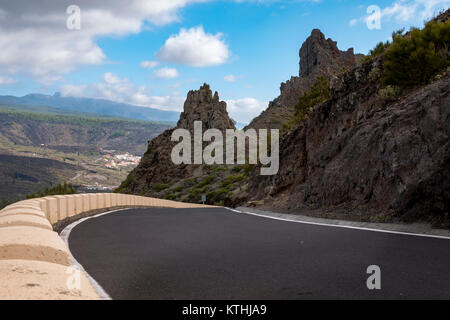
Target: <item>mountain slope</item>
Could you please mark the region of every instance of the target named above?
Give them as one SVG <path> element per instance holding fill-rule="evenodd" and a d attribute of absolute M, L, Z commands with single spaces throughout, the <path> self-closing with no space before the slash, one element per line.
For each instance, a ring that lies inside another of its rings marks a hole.
<path fill-rule="evenodd" d="M 64 182 L 70 182 L 83 189 L 94 188 L 98 190 L 116 188 L 135 165 L 133 158 L 125 154 L 143 155 L 148 141 L 173 125 L 165 123 L 131 120 L 106 117 L 91 117 L 86 114 L 78 113 L 45 107 L 28 106 L 24 107 L 6 107 L 0 106 L 0 178 L 3 182 L 0 186 L 0 200 L 5 199 L 12 201 L 23 198 L 27 195 Z"/>
<path fill-rule="evenodd" d="M 28 146 L 36 146 L 45 145 L 50 148 L 73 152 L 98 151 L 103 149 L 138 154 L 143 154 L 147 141 L 170 127 L 169 124 L 108 118 L 98 118 L 82 116 L 61 115 L 52 113 L 28 112 L 18 111 L 0 107 L 0 138 L 14 144 Z"/>

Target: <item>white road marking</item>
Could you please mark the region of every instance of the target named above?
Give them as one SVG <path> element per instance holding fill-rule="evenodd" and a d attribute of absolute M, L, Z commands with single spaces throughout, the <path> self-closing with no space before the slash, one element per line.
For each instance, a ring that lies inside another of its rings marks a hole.
<path fill-rule="evenodd" d="M 69 242 L 69 238 L 70 234 L 74 227 L 83 222 L 89 219 L 95 218 L 115 212 L 116 212 L 128 209 L 120 209 L 111 211 L 88 217 L 83 218 L 72 223 L 65 227 L 60 234 L 61 239 L 62 238 L 69 250 L 71 257 L 72 266 L 77 268 L 85 273 L 93 288 L 102 300 L 113 300 L 106 292 L 98 283 L 84 268 L 74 257 L 70 251 Z"/>
<path fill-rule="evenodd" d="M 426 234 L 422 234 L 405 232 L 390 230 L 379 229 L 353 226 L 332 224 L 323 223 L 306 221 L 297 220 L 278 217 L 260 214 L 250 212 L 242 211 L 226 207 L 223 208 L 227 209 L 235 213 L 246 214 L 265 218 L 283 221 L 288 222 L 292 222 L 312 225 L 332 227 L 361 230 L 366 231 L 386 233 L 414 236 L 441 239 L 450 240 L 450 237 L 444 236 Z"/>

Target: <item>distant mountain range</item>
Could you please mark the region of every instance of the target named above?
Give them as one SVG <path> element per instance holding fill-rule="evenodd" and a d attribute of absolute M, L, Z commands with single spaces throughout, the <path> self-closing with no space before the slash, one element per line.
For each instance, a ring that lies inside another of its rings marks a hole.
<path fill-rule="evenodd" d="M 141 107 L 123 103 L 119 103 L 102 99 L 63 97 L 58 93 L 55 93 L 55 95 L 29 94 L 22 97 L 10 96 L 0 96 L 0 105 L 37 106 L 55 108 L 68 111 L 86 113 L 107 116 L 152 121 L 161 121 L 174 122 L 178 120 L 180 112 L 167 111 L 146 107 Z"/>

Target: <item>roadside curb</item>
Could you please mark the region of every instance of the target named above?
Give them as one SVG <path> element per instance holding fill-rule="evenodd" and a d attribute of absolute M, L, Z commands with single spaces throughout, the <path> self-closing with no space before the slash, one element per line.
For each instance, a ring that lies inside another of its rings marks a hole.
<path fill-rule="evenodd" d="M 309 216 L 279 213 L 270 211 L 265 211 L 253 208 L 243 207 L 238 207 L 234 209 L 226 208 L 237 213 L 248 214 L 256 216 L 274 219 L 283 221 L 300 223 L 321 226 L 336 227 L 368 231 L 398 234 L 423 237 L 443 239 L 450 240 L 450 230 L 440 229 L 432 229 L 429 225 L 416 223 L 412 224 L 400 223 L 373 223 L 359 222 L 340 220 L 309 217 Z"/>

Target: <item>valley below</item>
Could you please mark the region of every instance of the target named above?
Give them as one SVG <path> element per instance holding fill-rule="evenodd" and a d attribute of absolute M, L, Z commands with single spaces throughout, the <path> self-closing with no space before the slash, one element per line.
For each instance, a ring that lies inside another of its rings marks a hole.
<path fill-rule="evenodd" d="M 60 183 L 69 183 L 75 186 L 78 191 L 112 191 L 125 179 L 128 174 L 138 163 L 146 148 L 147 141 L 170 127 L 169 123 L 142 121 L 87 115 L 50 112 L 34 108 L 29 112 L 26 107 L 1 106 L 0 111 L 0 179 L 4 182 L 0 187 L 0 200 L 11 202 L 24 198 L 28 195 L 45 190 Z"/>

